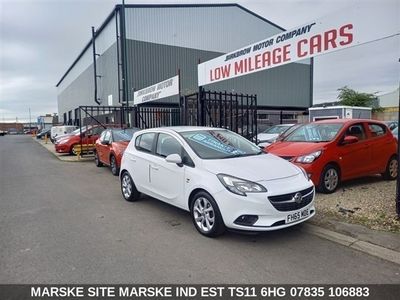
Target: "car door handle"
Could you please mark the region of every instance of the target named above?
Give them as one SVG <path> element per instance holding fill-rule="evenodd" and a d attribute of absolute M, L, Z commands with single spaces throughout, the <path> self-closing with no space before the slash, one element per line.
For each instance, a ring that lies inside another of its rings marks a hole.
<path fill-rule="evenodd" d="M 150 167 L 154 170 L 159 170 L 159 168 L 155 166 L 151 165 Z"/>

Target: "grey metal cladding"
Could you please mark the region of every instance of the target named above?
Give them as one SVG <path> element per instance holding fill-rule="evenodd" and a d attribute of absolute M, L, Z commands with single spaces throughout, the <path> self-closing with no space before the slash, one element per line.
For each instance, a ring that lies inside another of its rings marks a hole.
<path fill-rule="evenodd" d="M 138 7 L 126 9 L 126 39 L 144 41 L 154 43 L 224 53 L 229 52 L 283 31 L 281 29 L 249 13 L 237 6 L 225 6 L 221 7 L 216 6 L 212 7 Z"/>
<path fill-rule="evenodd" d="M 312 121 L 314 117 L 324 117 L 333 116 L 337 116 L 340 118 L 342 118 L 343 114 L 343 109 L 341 108 L 323 108 L 325 109 L 317 110 L 310 110 L 310 118 Z"/>
<path fill-rule="evenodd" d="M 221 53 L 200 50 L 145 42 L 139 41 L 127 40 L 128 74 L 127 80 L 129 84 L 129 101 L 133 100 L 132 89 L 138 90 L 176 75 L 179 68 L 181 72 L 181 90 L 183 95 L 196 92 L 198 90 L 197 81 L 197 67 L 198 61 L 205 61 L 221 55 Z M 263 106 L 278 106 L 309 107 L 310 101 L 310 78 L 311 66 L 306 64 L 297 64 L 295 63 L 279 67 L 228 80 L 218 83 L 205 86 L 206 89 L 221 91 L 233 91 L 242 93 L 257 94 L 258 98 L 258 105 Z"/>
<path fill-rule="evenodd" d="M 370 119 L 371 117 L 371 112 L 370 110 L 362 109 L 358 109 L 354 108 L 353 111 L 352 116 L 353 114 L 353 118 L 362 119 Z"/>
<path fill-rule="evenodd" d="M 93 68 L 93 64 L 92 64 L 81 73 L 73 82 L 58 95 L 58 99 L 59 113 L 62 114 L 62 113 L 76 108 L 81 105 L 97 105 L 94 101 L 94 89 Z M 108 105 L 107 100 L 109 95 L 112 95 L 114 105 L 118 105 L 118 92 L 117 69 L 116 60 L 117 62 L 116 43 L 114 43 L 110 48 L 97 58 L 96 62 L 97 64 L 97 73 L 101 77 L 97 79 L 98 87 L 98 97 L 102 103 L 102 105 Z"/>

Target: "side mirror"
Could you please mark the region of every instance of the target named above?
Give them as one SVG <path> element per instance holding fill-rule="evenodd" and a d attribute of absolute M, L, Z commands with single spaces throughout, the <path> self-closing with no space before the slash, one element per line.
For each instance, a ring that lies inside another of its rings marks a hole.
<path fill-rule="evenodd" d="M 174 163 L 180 165 L 182 164 L 182 159 L 180 155 L 178 154 L 172 154 L 168 155 L 165 159 L 166 161 L 170 163 Z"/>
<path fill-rule="evenodd" d="M 358 138 L 355 136 L 346 136 L 343 141 L 342 143 L 343 145 L 352 144 L 358 142 Z"/>

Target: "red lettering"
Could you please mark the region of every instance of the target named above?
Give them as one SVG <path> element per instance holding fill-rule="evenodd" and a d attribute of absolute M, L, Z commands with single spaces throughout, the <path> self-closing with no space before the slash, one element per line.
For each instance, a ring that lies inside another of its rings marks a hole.
<path fill-rule="evenodd" d="M 353 42 L 353 34 L 349 32 L 346 32 L 346 30 L 350 30 L 353 29 L 353 25 L 352 24 L 348 24 L 343 26 L 339 29 L 339 34 L 342 38 L 343 37 L 347 39 L 344 41 L 339 42 L 340 45 L 343 46 L 350 44 Z"/>
<path fill-rule="evenodd" d="M 234 63 L 234 69 L 235 75 L 239 73 L 242 73 L 243 71 L 243 60 L 241 60 Z"/>
<path fill-rule="evenodd" d="M 230 70 L 231 64 L 227 64 L 229 65 L 226 65 L 222 67 L 221 68 L 222 73 L 222 77 L 225 78 L 230 76 Z"/>
<path fill-rule="evenodd" d="M 330 49 L 330 45 L 329 45 L 330 43 L 333 49 L 337 47 L 336 40 L 337 36 L 337 32 L 335 28 L 334 30 L 331 30 L 324 33 L 324 49 L 325 51 Z"/>
<path fill-rule="evenodd" d="M 261 58 L 261 54 L 259 54 L 255 56 L 255 69 L 260 69 L 262 67 L 261 65 L 262 61 Z"/>
<path fill-rule="evenodd" d="M 250 57 L 247 59 L 249 67 L 249 72 L 254 71 L 254 68 L 252 66 L 252 58 Z"/>
<path fill-rule="evenodd" d="M 281 48 L 277 48 L 272 51 L 273 59 L 273 64 L 277 64 L 281 63 L 281 55 L 280 55 L 282 50 Z"/>
<path fill-rule="evenodd" d="M 210 70 L 209 74 L 210 72 L 210 79 L 211 83 L 213 80 L 214 82 L 213 73 L 212 71 L 214 70 Z"/>
<path fill-rule="evenodd" d="M 309 40 L 304 39 L 302 40 L 300 40 L 297 44 L 297 55 L 299 58 L 304 57 L 308 55 L 308 52 L 306 51 L 302 51 L 302 47 L 303 45 L 307 45 L 308 41 Z"/>
<path fill-rule="evenodd" d="M 270 53 L 271 52 L 267 51 L 263 53 L 262 56 L 263 67 L 268 66 L 270 66 Z"/>
<path fill-rule="evenodd" d="M 283 48 L 283 62 L 289 61 L 290 59 L 289 55 L 290 53 L 290 49 L 289 51 L 290 44 L 286 45 Z"/>
<path fill-rule="evenodd" d="M 320 53 L 322 49 L 321 48 L 322 40 L 322 36 L 320 35 L 316 35 L 310 38 L 310 54 L 313 55 L 315 53 Z"/>

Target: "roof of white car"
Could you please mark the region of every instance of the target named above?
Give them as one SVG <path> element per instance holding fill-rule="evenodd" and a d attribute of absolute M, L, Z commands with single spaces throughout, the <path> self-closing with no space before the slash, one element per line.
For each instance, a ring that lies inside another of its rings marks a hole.
<path fill-rule="evenodd" d="M 206 130 L 224 130 L 224 128 L 211 127 L 197 126 L 173 126 L 169 127 L 167 127 L 153 128 L 148 130 L 161 130 L 179 132 L 199 131 Z"/>

